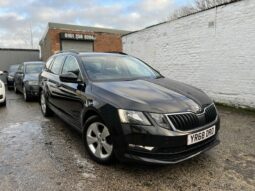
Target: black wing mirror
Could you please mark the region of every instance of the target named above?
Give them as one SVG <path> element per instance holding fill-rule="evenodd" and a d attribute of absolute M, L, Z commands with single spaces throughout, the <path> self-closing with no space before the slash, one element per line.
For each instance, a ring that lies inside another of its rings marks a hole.
<path fill-rule="evenodd" d="M 59 77 L 62 82 L 73 83 L 77 83 L 78 81 L 78 76 L 75 74 L 71 72 L 67 72 L 69 73 L 61 74 Z"/>

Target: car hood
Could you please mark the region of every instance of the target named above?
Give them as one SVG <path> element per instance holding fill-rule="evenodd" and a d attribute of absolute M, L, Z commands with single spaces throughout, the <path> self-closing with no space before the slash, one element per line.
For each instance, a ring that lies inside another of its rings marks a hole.
<path fill-rule="evenodd" d="M 25 74 L 24 79 L 24 81 L 38 81 L 39 79 L 39 73 L 35 73 L 33 74 Z"/>
<path fill-rule="evenodd" d="M 172 80 L 165 78 L 161 78 L 157 79 L 153 79 L 125 81 L 111 82 L 97 82 L 92 85 L 92 90 L 96 95 L 101 97 L 101 98 L 119 108 L 131 110 L 143 111 L 159 113 L 164 113 L 181 112 L 190 111 L 198 113 L 202 111 L 202 109 L 212 103 L 212 101 L 205 93 L 200 90 L 196 88 L 183 83 Z"/>

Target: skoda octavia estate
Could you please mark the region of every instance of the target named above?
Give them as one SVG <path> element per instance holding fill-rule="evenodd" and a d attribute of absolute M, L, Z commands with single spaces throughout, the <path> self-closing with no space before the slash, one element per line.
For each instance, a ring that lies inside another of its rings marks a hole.
<path fill-rule="evenodd" d="M 213 147 L 219 143 L 218 136 L 220 121 L 216 107 L 212 100 L 201 90 L 183 83 L 171 80 L 163 76 L 157 71 L 137 58 L 121 53 L 86 53 L 70 51 L 58 53 L 49 58 L 39 80 L 40 88 L 40 102 L 43 115 L 49 117 L 53 112 L 82 134 L 85 147 L 91 158 L 99 163 L 106 164 L 116 159 L 123 161 L 136 161 L 161 164 L 174 164 L 189 159 Z"/>

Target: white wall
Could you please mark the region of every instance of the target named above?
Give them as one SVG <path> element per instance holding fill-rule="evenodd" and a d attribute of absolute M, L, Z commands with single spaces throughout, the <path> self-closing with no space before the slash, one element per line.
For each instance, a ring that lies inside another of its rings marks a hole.
<path fill-rule="evenodd" d="M 212 9 L 149 28 L 122 37 L 123 45 L 123 51 L 142 59 L 160 71 L 164 76 L 180 81 L 188 83 L 200 88 L 210 95 L 215 101 L 241 107 L 250 107 L 255 108 L 255 0 L 245 0 Z M 214 21 L 214 27 L 208 24 Z"/>

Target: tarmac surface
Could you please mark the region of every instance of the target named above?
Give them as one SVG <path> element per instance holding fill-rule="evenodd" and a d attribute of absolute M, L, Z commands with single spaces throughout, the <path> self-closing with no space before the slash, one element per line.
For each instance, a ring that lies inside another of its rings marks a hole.
<path fill-rule="evenodd" d="M 255 113 L 231 109 L 223 107 L 218 107 L 221 117 L 221 125 L 220 136 L 221 144 L 209 151 L 187 161 L 175 165 L 159 166 L 152 166 L 137 164 L 118 163 L 108 166 L 103 166 L 96 163 L 91 160 L 85 150 L 82 143 L 81 135 L 71 128 L 57 117 L 43 118 L 39 105 L 36 101 L 27 103 L 23 99 L 22 95 L 17 95 L 11 91 L 7 91 L 7 107 L 0 107 L 0 191 L 19 190 L 29 191 L 40 190 L 119 190 L 123 191 L 128 190 L 149 190 L 153 191 L 158 190 L 208 190 L 255 191 Z"/>

